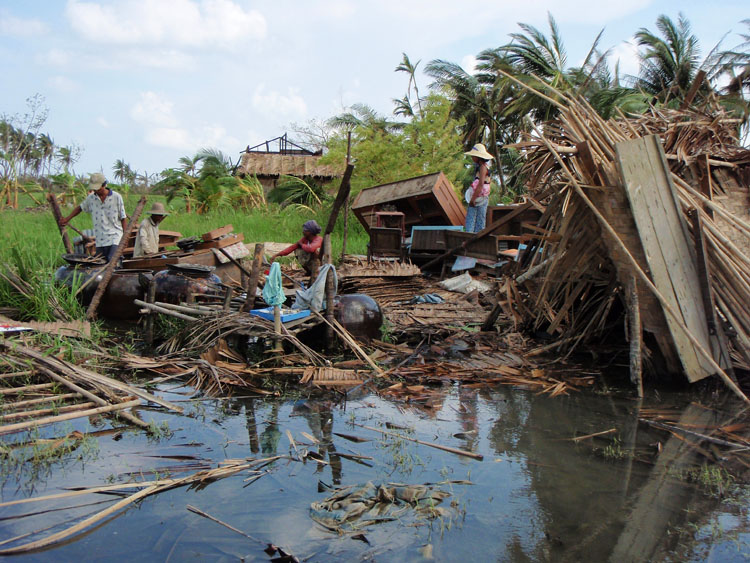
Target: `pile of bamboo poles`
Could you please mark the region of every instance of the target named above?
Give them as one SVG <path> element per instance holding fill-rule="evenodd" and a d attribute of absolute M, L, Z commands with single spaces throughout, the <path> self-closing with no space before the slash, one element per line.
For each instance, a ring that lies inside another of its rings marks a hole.
<path fill-rule="evenodd" d="M 9 434 L 63 421 L 100 414 L 114 414 L 126 422 L 144 428 L 150 428 L 147 423 L 125 410 L 141 405 L 143 401 L 152 402 L 179 412 L 181 408 L 138 388 L 129 385 L 22 344 L 15 339 L 0 340 L 0 350 L 4 366 L 0 371 L 0 395 L 4 398 L 0 418 L 0 435 Z"/>
<path fill-rule="evenodd" d="M 742 250 L 750 241 L 750 225 L 747 218 L 731 212 L 720 200 L 749 195 L 746 181 L 750 167 L 750 151 L 738 146 L 737 120 L 729 118 L 719 107 L 696 110 L 655 110 L 638 118 L 603 119 L 586 101 L 555 92 L 556 100 L 536 92 L 557 105 L 560 111 L 557 121 L 541 130 L 532 125 L 533 133 L 516 146 L 524 152 L 531 194 L 548 206 L 538 226 L 559 236 L 538 241 L 526 255 L 518 279 L 523 279 L 529 298 L 526 308 L 532 312 L 530 320 L 536 329 L 542 328 L 557 339 L 560 350 L 571 350 L 581 343 L 601 342 L 613 328 L 621 327 L 627 307 L 627 285 L 614 263 L 625 263 L 637 285 L 642 311 L 662 307 L 664 316 L 671 314 L 648 277 L 648 271 L 628 251 L 610 222 L 620 204 L 628 204 L 617 162 L 616 143 L 654 134 L 659 136 L 669 163 L 676 196 L 693 241 L 704 241 L 709 278 L 718 322 L 729 328 L 730 348 L 735 367 L 750 367 L 750 257 Z M 724 188 L 716 178 L 724 178 L 731 172 L 736 193 Z M 701 175 L 696 166 L 703 166 L 704 186 L 693 185 Z M 723 194 L 725 198 L 712 198 L 712 194 Z"/>

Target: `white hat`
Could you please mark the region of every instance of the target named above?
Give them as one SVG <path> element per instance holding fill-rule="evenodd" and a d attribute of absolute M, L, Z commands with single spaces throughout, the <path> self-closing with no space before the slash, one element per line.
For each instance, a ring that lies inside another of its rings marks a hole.
<path fill-rule="evenodd" d="M 94 173 L 90 175 L 89 186 L 90 189 L 97 190 L 101 188 L 106 182 L 106 179 L 104 175 L 100 173 Z"/>
<path fill-rule="evenodd" d="M 470 151 L 463 153 L 469 156 L 476 156 L 480 158 L 485 160 L 494 159 L 492 155 L 488 153 L 484 145 L 480 143 L 476 143 Z"/>

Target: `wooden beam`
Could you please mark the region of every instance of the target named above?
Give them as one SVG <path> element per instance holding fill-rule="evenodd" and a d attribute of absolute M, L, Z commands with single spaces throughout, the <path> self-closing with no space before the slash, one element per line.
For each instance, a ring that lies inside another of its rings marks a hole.
<path fill-rule="evenodd" d="M 66 252 L 72 255 L 73 251 L 73 247 L 65 227 L 61 225 L 62 216 L 58 202 L 54 193 L 49 192 L 47 196 L 52 212 L 61 235 Z"/>
<path fill-rule="evenodd" d="M 264 243 L 256 243 L 254 250 L 254 254 L 252 266 L 250 274 L 248 276 L 248 280 L 246 288 L 246 299 L 241 308 L 241 312 L 247 312 L 253 309 L 255 304 L 257 290 L 264 250 Z"/>
<path fill-rule="evenodd" d="M 348 163 L 335 200 L 332 207 L 326 227 L 323 233 L 324 235 L 332 233 L 339 213 L 341 208 L 344 204 L 348 197 L 350 192 L 350 182 L 354 167 L 354 164 Z"/>

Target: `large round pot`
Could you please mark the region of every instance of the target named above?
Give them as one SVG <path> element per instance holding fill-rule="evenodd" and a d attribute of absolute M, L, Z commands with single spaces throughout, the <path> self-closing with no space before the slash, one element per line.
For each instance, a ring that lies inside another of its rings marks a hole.
<path fill-rule="evenodd" d="M 196 296 L 205 295 L 223 295 L 220 278 L 212 273 L 192 273 L 188 271 L 177 271 L 168 269 L 156 273 L 153 278 L 156 288 L 155 300 L 174 304 L 194 302 Z"/>
<path fill-rule="evenodd" d="M 97 309 L 97 313 L 103 317 L 112 319 L 125 320 L 137 319 L 139 315 L 139 307 L 134 303 L 134 299 L 144 299 L 145 292 L 139 280 L 139 275 L 148 270 L 116 270 L 112 275 Z M 97 268 L 82 264 L 69 264 L 60 267 L 55 274 L 55 282 L 72 288 L 73 282 L 76 276 L 83 276 L 78 287 L 86 283 L 78 298 L 85 307 L 89 305 L 103 277 L 103 272 Z"/>
<path fill-rule="evenodd" d="M 369 296 L 362 294 L 339 295 L 335 299 L 334 317 L 353 335 L 360 338 L 379 338 L 383 317 L 382 312 L 377 302 Z"/>

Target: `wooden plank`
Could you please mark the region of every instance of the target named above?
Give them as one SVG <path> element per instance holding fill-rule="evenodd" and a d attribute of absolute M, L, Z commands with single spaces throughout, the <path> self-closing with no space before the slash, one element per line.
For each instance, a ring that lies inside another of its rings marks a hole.
<path fill-rule="evenodd" d="M 224 238 L 207 242 L 200 243 L 194 248 L 197 250 L 201 250 L 215 248 L 223 248 L 235 244 L 244 240 L 244 233 L 237 233 L 239 234 L 229 235 Z"/>
<path fill-rule="evenodd" d="M 668 304 L 681 315 L 683 324 L 706 350 L 710 350 L 711 346 L 694 255 L 691 250 L 687 228 L 677 203 L 669 169 L 658 136 L 653 136 L 622 142 L 616 145 L 618 160 L 631 208 L 646 256 L 653 282 Z M 679 321 L 665 314 L 672 338 L 688 380 L 694 382 L 713 374 L 714 370 L 678 325 Z"/>
<path fill-rule="evenodd" d="M 212 241 L 230 233 L 233 231 L 233 225 L 229 224 L 213 230 L 203 234 L 202 237 L 203 241 L 207 242 Z"/>

